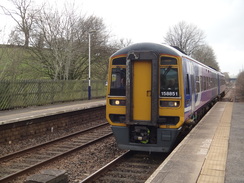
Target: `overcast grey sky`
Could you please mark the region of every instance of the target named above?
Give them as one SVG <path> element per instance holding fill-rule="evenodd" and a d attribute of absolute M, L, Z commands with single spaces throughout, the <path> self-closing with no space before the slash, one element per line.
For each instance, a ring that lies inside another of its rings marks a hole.
<path fill-rule="evenodd" d="M 193 24 L 204 31 L 206 35 L 206 42 L 214 49 L 218 63 L 222 72 L 229 72 L 230 76 L 235 75 L 244 69 L 244 0 L 159 0 L 125 0 L 121 1 L 115 0 L 74 0 L 78 11 L 82 14 L 95 15 L 103 18 L 104 22 L 111 33 L 116 38 L 121 39 L 119 38 L 131 39 L 133 43 L 142 42 L 150 42 L 163 43 L 166 33 L 170 27 L 175 25 L 181 21 L 185 21 L 190 24 Z M 60 7 L 71 0 L 56 0 L 50 0 L 46 2 L 60 6 Z M 1 19 L 0 30 L 9 23 L 5 16 L 1 15 Z M 0 4 L 3 5 L 7 3 L 7 0 L 1 0 Z"/>

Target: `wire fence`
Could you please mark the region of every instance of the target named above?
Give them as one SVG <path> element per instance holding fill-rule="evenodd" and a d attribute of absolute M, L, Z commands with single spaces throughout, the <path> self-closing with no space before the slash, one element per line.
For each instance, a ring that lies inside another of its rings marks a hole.
<path fill-rule="evenodd" d="M 0 110 L 2 110 L 32 106 L 44 105 L 49 104 L 61 102 L 80 100 L 88 99 L 88 81 L 82 80 L 57 81 L 29 80 L 24 80 L 22 81 L 0 81 Z M 92 98 L 98 98 L 105 97 L 106 89 L 105 80 L 94 80 L 91 84 L 91 94 Z"/>

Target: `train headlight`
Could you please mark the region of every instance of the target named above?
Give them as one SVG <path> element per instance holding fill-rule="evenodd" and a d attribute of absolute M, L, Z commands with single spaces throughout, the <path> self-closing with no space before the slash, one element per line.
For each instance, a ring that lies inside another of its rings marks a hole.
<path fill-rule="evenodd" d="M 120 101 L 119 100 L 115 100 L 114 104 L 115 102 L 115 105 L 120 105 Z"/>
<path fill-rule="evenodd" d="M 121 106 L 125 106 L 126 104 L 126 100 L 112 99 L 110 99 L 110 105 Z"/>
<path fill-rule="evenodd" d="M 160 101 L 160 106 L 163 107 L 179 107 L 180 103 L 179 101 Z"/>
<path fill-rule="evenodd" d="M 178 103 L 176 102 L 170 102 L 168 103 L 170 107 L 177 107 L 178 105 Z"/>

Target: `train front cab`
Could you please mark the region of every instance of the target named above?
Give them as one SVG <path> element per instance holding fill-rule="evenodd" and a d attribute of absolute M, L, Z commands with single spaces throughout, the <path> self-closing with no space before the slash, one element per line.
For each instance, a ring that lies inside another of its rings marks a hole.
<path fill-rule="evenodd" d="M 158 55 L 152 52 L 132 52 L 127 55 L 121 55 L 113 57 L 110 60 L 106 115 L 107 119 L 110 124 L 119 148 L 142 151 L 169 152 L 172 147 L 184 121 L 183 86 L 181 57 L 179 57 L 168 55 Z"/>

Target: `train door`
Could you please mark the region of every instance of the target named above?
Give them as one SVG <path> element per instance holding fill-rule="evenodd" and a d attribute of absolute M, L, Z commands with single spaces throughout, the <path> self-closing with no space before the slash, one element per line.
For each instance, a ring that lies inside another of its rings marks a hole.
<path fill-rule="evenodd" d="M 133 66 L 133 114 L 132 116 L 134 121 L 150 121 L 151 119 L 151 66 L 151 61 L 134 61 Z"/>
<path fill-rule="evenodd" d="M 194 65 L 191 61 L 190 64 L 190 69 L 189 67 L 190 71 L 189 69 L 190 77 L 190 83 L 191 93 L 190 91 L 191 95 L 191 106 L 192 112 L 191 110 L 192 114 L 194 110 L 195 112 L 195 101 L 196 103 L 195 94 L 196 96 L 195 91 L 195 76 L 194 69 Z"/>
<path fill-rule="evenodd" d="M 221 75 L 217 74 L 217 86 L 218 94 L 219 96 L 221 92 L 220 91 L 220 84 L 221 86 L 220 81 L 220 76 Z"/>
<path fill-rule="evenodd" d="M 194 76 L 193 63 L 192 65 L 191 61 L 185 59 L 184 62 L 184 70 L 186 71 L 186 75 L 185 82 L 186 82 L 185 89 L 185 112 L 189 112 L 192 113 L 195 109 L 195 80 Z"/>

